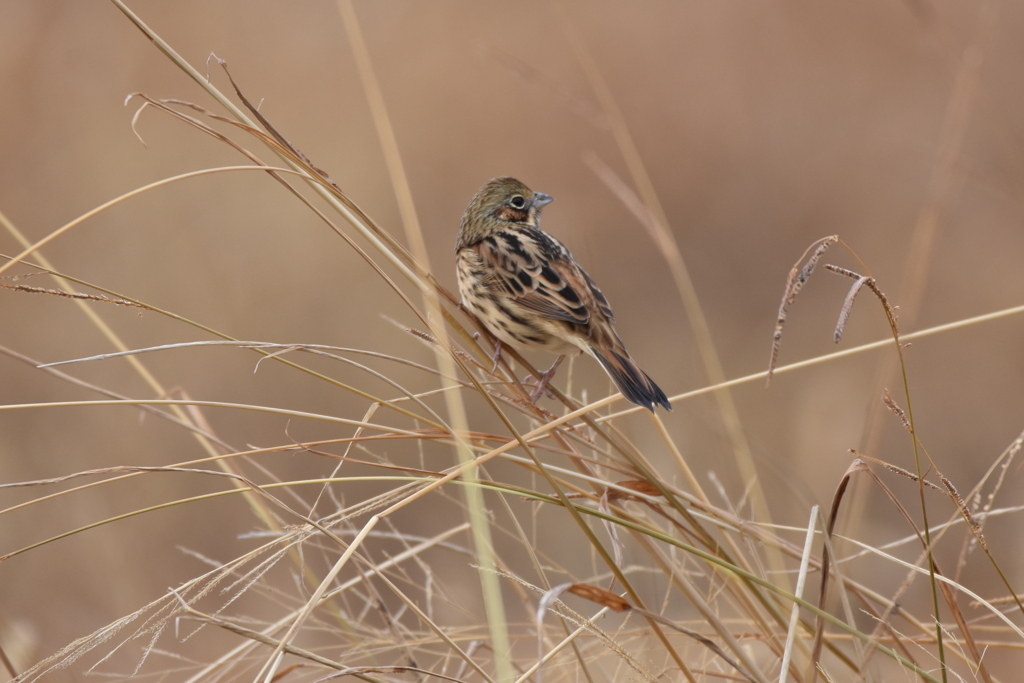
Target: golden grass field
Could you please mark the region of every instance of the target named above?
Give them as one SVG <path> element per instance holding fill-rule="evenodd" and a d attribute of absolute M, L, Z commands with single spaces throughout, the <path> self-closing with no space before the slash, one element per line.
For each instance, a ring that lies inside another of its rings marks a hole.
<path fill-rule="evenodd" d="M 383 1 L 130 3 L 9 0 L 0 6 L 0 566 L 0 679 L 75 681 L 86 675 L 147 681 L 320 681 L 336 675 L 371 681 L 1018 681 L 1024 642 L 1024 539 L 1020 532 L 1024 306 L 1024 6 L 1016 3 L 891 2 L 509 3 Z M 561 366 L 552 397 L 531 408 L 520 380 L 552 357 L 513 354 L 492 374 L 489 342 L 455 304 L 454 237 L 464 206 L 483 182 L 507 174 L 555 197 L 542 226 L 569 246 L 615 307 L 617 329 L 635 358 L 673 400 L 673 412 L 652 414 L 620 400 L 599 366 L 587 357 Z M 764 381 L 790 272 L 830 235 L 838 235 L 787 308 L 773 381 Z M 241 102 L 218 58 L 265 122 Z"/>

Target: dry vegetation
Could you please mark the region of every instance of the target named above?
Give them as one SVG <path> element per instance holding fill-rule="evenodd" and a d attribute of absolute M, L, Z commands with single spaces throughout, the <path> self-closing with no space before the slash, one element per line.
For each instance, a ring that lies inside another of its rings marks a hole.
<path fill-rule="evenodd" d="M 464 28 L 524 21 L 469 4 L 434 10 L 417 3 L 338 4 L 309 24 L 349 50 L 342 99 L 365 120 L 338 126 L 351 149 L 336 159 L 293 132 L 323 115 L 319 92 L 340 90 L 322 79 L 287 118 L 260 102 L 289 77 L 256 86 L 247 59 L 185 59 L 171 35 L 188 26 L 165 14 L 170 30 L 116 1 L 97 26 L 131 28 L 111 44 L 151 39 L 139 49 L 190 76 L 130 96 L 128 117 L 109 128 L 118 148 L 133 132 L 155 150 L 135 163 L 110 153 L 122 174 L 99 190 L 90 176 L 109 173 L 100 153 L 85 164 L 74 137 L 64 158 L 88 194 L 59 177 L 18 213 L 0 203 L 0 330 L 0 422 L 0 656 L 16 680 L 74 680 L 81 676 L 190 681 L 315 681 L 352 676 L 367 681 L 1013 681 L 1024 649 L 1020 535 L 1021 333 L 1020 147 L 986 158 L 991 125 L 1016 143 L 1022 92 L 990 96 L 1004 72 L 983 70 L 1024 19 L 990 1 L 971 11 L 921 2 L 863 12 L 853 33 L 865 42 L 891 10 L 950 77 L 934 86 L 941 113 L 916 144 L 916 180 L 876 198 L 869 173 L 839 175 L 859 147 L 833 139 L 823 153 L 764 143 L 764 154 L 816 159 L 821 200 L 781 193 L 796 209 L 761 201 L 761 224 L 800 223 L 766 235 L 723 193 L 700 207 L 697 196 L 742 174 L 712 145 L 649 134 L 662 123 L 656 106 L 638 102 L 659 82 L 669 89 L 671 65 L 643 85 L 615 73 L 631 62 L 593 36 L 613 36 L 663 59 L 695 60 L 699 47 L 673 53 L 671 21 L 703 22 L 735 40 L 733 59 L 757 61 L 756 49 L 740 44 L 754 8 L 679 16 L 653 6 L 616 19 L 585 16 L 584 5 L 538 6 L 523 15 L 554 26 L 535 51 L 473 39 L 434 52 L 402 42 L 463 12 Z M 578 218 L 550 210 L 545 227 L 568 223 L 567 241 L 613 300 L 629 348 L 670 395 L 675 411 L 650 413 L 609 394 L 596 363 L 579 359 L 557 378 L 550 398 L 530 404 L 528 380 L 546 360 L 507 351 L 495 366 L 491 340 L 451 294 L 450 247 L 462 203 L 487 176 L 511 173 L 554 195 L 558 190 L 530 178 L 529 139 L 506 108 L 516 105 L 564 120 L 545 131 L 575 152 L 572 166 L 550 152 L 547 170 L 580 176 Z M 758 26 L 807 41 L 782 60 L 795 65 L 844 48 L 811 33 L 831 27 L 829 17 L 766 13 Z M 481 96 L 512 92 L 498 111 L 449 92 L 444 62 L 464 59 L 466 47 L 482 65 L 456 74 Z M 744 82 L 719 63 L 683 90 L 692 98 Z M 859 76 L 890 85 L 899 51 L 892 47 Z M 20 157 L 22 186 L 45 183 L 42 151 Z M 65 79 L 62 95 L 84 137 L 92 126 Z M 707 107 L 679 127 L 730 128 Z M 799 163 L 774 167 L 753 153 L 742 165 L 802 177 Z M 415 75 L 435 74 L 433 100 L 416 99 Z M 154 154 L 174 155 L 181 149 L 177 165 L 141 172 Z M 692 176 L 695 188 L 665 196 L 673 176 Z M 301 61 L 275 63 L 269 70 L 319 66 L 313 50 Z M 774 87 L 798 104 L 807 94 L 781 78 Z M 685 207 L 704 235 L 691 239 L 680 216 Z M 864 156 L 884 168 L 880 133 Z M 881 208 L 849 218 L 842 209 L 865 201 Z M 693 169 L 682 170 L 671 149 L 689 149 Z M 813 335 L 830 333 L 841 350 L 828 353 Z M 437 123 L 446 152 L 431 147 L 430 121 Z M 459 115 L 494 123 L 460 131 Z M 757 83 L 747 82 L 749 101 L 764 108 Z M 884 96 L 868 97 L 861 113 L 881 109 Z"/>

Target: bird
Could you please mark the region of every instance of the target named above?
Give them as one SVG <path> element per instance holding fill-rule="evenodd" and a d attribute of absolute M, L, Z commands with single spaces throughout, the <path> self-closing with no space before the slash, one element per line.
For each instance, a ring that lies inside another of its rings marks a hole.
<path fill-rule="evenodd" d="M 597 360 L 625 398 L 654 412 L 655 404 L 671 411 L 671 404 L 663 391 L 631 358 L 613 325 L 614 319 L 608 300 L 563 244 L 540 228 L 540 210 L 554 200 L 550 195 L 533 191 L 514 177 L 497 177 L 484 184 L 468 204 L 460 223 L 455 246 L 458 283 L 462 309 L 472 312 L 497 340 L 494 358 L 496 369 L 504 343 L 520 350 L 544 350 L 559 354 L 553 365 L 542 374 L 530 397 L 534 404 L 544 392 L 565 356 L 585 353 Z"/>

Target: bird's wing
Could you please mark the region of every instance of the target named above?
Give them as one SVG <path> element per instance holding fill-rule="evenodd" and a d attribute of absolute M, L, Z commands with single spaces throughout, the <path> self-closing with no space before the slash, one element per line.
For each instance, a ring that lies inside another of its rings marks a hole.
<path fill-rule="evenodd" d="M 538 230 L 507 230 L 490 235 L 475 246 L 480 256 L 489 265 L 508 294 L 521 306 L 546 317 L 581 325 L 589 324 L 592 310 L 606 311 L 607 302 L 561 244 Z"/>
<path fill-rule="evenodd" d="M 602 312 L 609 321 L 614 321 L 614 317 L 609 304 L 606 298 L 586 272 L 582 268 L 577 265 L 577 268 L 582 275 Z"/>

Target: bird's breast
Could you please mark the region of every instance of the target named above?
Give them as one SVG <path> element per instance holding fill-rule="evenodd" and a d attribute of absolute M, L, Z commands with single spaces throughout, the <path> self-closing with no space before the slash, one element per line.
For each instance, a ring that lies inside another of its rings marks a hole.
<path fill-rule="evenodd" d="M 492 334 L 504 343 L 520 349 L 546 350 L 554 353 L 574 354 L 585 347 L 569 342 L 572 336 L 568 326 L 563 322 L 544 317 L 518 304 L 513 296 L 485 260 L 471 247 L 460 251 L 457 256 L 457 271 L 460 293 L 463 305 L 477 317 Z"/>

